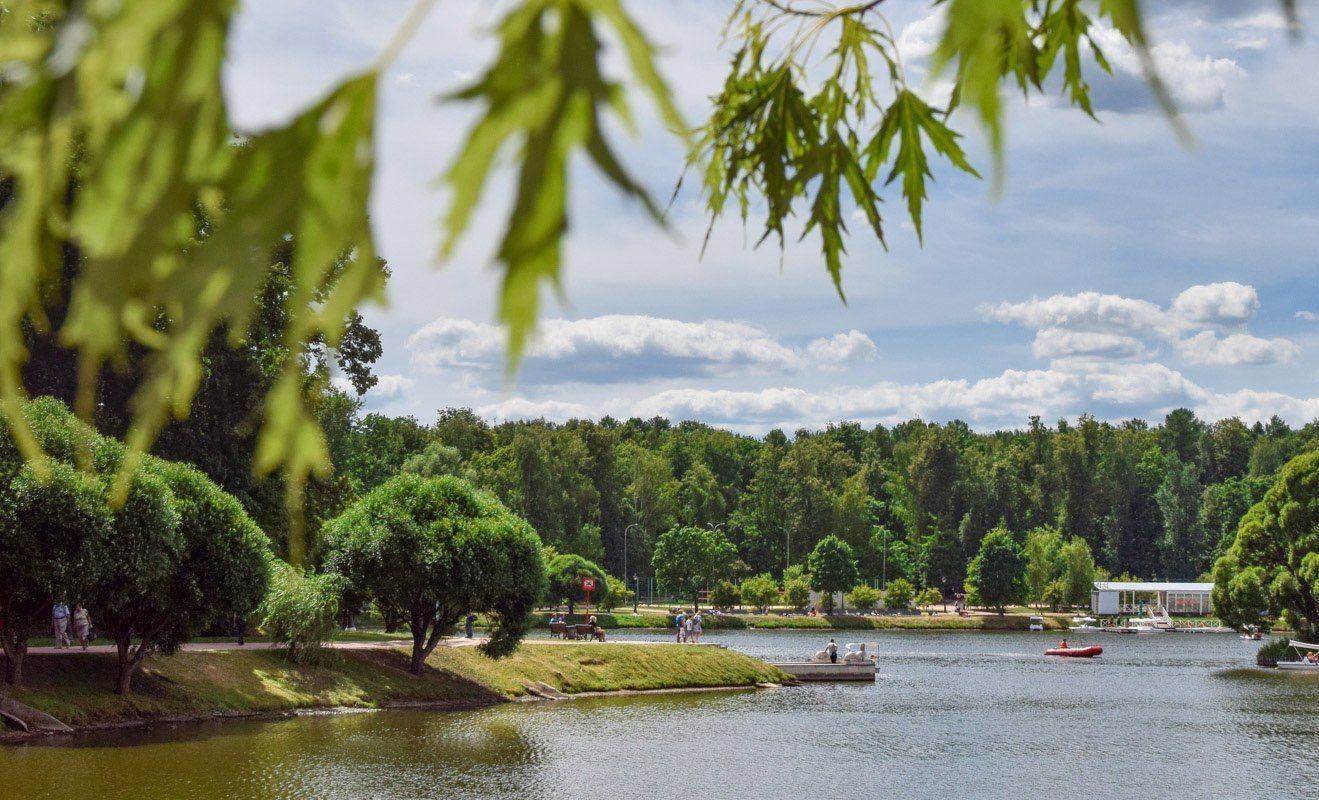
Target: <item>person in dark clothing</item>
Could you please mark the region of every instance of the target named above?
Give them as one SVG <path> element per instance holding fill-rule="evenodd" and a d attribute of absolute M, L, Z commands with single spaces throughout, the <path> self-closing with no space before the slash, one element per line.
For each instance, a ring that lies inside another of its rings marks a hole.
<path fill-rule="evenodd" d="M 825 648 L 829 655 L 831 663 L 836 664 L 837 660 L 838 647 L 834 639 L 831 638 L 828 645 Z"/>
<path fill-rule="evenodd" d="M 241 615 L 236 618 L 235 626 L 237 637 L 237 643 L 240 647 L 245 645 L 246 621 L 244 616 Z"/>
<path fill-rule="evenodd" d="M 465 620 L 465 628 L 466 638 L 470 639 L 474 637 L 474 625 L 478 617 L 473 613 L 469 613 Z"/>

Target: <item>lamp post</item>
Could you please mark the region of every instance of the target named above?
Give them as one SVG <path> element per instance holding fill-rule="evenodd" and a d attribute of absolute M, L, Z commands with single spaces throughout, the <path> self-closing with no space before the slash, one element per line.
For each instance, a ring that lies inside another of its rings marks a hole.
<path fill-rule="evenodd" d="M 636 523 L 633 523 L 625 527 L 623 547 L 623 565 L 622 574 L 624 581 L 626 578 L 626 574 L 628 570 L 628 533 L 632 528 L 640 526 L 640 522 Z"/>
<path fill-rule="evenodd" d="M 887 547 L 887 537 L 888 531 L 886 527 L 881 527 L 883 534 L 882 567 L 882 589 L 886 591 L 886 569 Z"/>

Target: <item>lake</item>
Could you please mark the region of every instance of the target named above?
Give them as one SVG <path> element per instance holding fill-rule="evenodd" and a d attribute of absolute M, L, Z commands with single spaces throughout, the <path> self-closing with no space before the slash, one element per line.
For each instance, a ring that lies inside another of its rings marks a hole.
<path fill-rule="evenodd" d="M 1262 798 L 1312 796 L 1319 779 L 1319 677 L 1250 668 L 1255 644 L 1215 634 L 1104 635 L 1071 638 L 1073 644 L 1103 643 L 1107 652 L 1098 660 L 1044 658 L 1040 652 L 1059 638 L 1055 633 L 850 632 L 837 639 L 878 642 L 880 677 L 875 685 L 817 685 L 776 690 L 591 699 L 554 704 L 512 704 L 461 713 L 402 711 L 315 716 L 271 722 L 221 722 L 76 737 L 70 747 L 44 744 L 0 748 L 0 797 L 6 798 L 438 798 L 765 798 L 1017 798 L 1076 793 L 1108 798 Z M 705 640 L 771 659 L 802 658 L 827 641 L 817 632 L 707 632 Z M 618 638 L 664 638 L 636 631 Z"/>

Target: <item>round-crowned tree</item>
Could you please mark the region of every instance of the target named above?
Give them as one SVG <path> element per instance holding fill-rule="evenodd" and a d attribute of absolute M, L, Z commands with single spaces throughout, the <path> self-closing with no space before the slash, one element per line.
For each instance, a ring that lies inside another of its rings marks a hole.
<path fill-rule="evenodd" d="M 852 548 L 838 536 L 829 535 L 819 541 L 808 557 L 807 564 L 810 575 L 811 588 L 823 594 L 827 613 L 833 613 L 833 594 L 847 590 L 857 582 L 858 576 L 856 560 Z"/>
<path fill-rule="evenodd" d="M 737 556 L 736 548 L 718 531 L 693 527 L 675 527 L 659 537 L 655 546 L 652 562 L 658 583 L 674 592 L 678 598 L 689 597 L 699 606 L 699 592 L 724 576 Z"/>
<path fill-rule="evenodd" d="M 975 557 L 969 566 L 966 581 L 966 589 L 986 605 L 997 608 L 1000 615 L 1004 614 L 1006 605 L 1023 600 L 1027 590 L 1025 574 L 1026 558 L 1010 532 L 1001 525 L 986 534 Z"/>
<path fill-rule="evenodd" d="M 595 586 L 591 593 L 591 599 L 598 604 L 607 603 L 609 594 L 608 577 L 605 571 L 595 563 L 577 554 L 566 553 L 556 555 L 549 559 L 546 569 L 548 576 L 546 598 L 550 604 L 567 603 L 569 614 L 573 614 L 577 603 L 585 602 L 586 594 L 582 586 L 582 579 L 587 577 L 594 578 Z"/>
<path fill-rule="evenodd" d="M 740 588 L 741 600 L 743 604 L 758 608 L 764 613 L 769 605 L 776 600 L 779 594 L 779 588 L 772 576 L 767 573 L 763 573 L 744 580 Z"/>
<path fill-rule="evenodd" d="M 1262 617 L 1277 617 L 1308 641 L 1319 635 L 1319 449 L 1296 457 L 1283 467 L 1262 501 L 1253 506 L 1242 519 L 1232 546 L 1216 561 L 1213 570 L 1213 603 L 1215 611 L 1223 621 L 1231 625 L 1258 624 Z"/>
<path fill-rule="evenodd" d="M 6 659 L 5 682 L 13 686 L 21 682 L 27 630 L 57 600 L 76 602 L 90 585 L 101 566 L 100 548 L 105 544 L 112 519 L 105 498 L 105 487 L 99 478 L 57 462 L 48 465 L 49 473 L 43 481 L 30 467 L 22 467 L 6 488 L 7 499 L 0 507 L 0 639 Z"/>
<path fill-rule="evenodd" d="M 383 607 L 407 609 L 413 641 L 411 671 L 421 673 L 425 660 L 441 639 L 468 612 L 486 612 L 493 620 L 490 638 L 482 647 L 488 655 L 499 656 L 511 652 L 528 630 L 530 613 L 544 593 L 545 568 L 541 555 L 541 543 L 529 524 L 503 506 L 495 497 L 456 477 L 427 478 L 403 473 L 385 482 L 356 502 L 324 529 L 327 552 L 326 568 L 344 576 L 356 592 Z"/>

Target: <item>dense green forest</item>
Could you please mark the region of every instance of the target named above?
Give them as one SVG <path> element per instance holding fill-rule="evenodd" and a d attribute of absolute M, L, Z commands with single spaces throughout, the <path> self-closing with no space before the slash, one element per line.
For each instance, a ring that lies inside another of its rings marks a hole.
<path fill-rule="evenodd" d="M 783 571 L 786 565 L 801 564 L 819 541 L 832 533 L 853 546 L 863 580 L 905 576 L 917 584 L 958 591 L 985 534 L 1001 524 L 1024 544 L 1028 530 L 1047 526 L 1087 542 L 1099 566 L 1110 574 L 1188 581 L 1204 574 L 1231 543 L 1242 515 L 1265 494 L 1277 469 L 1297 454 L 1319 445 L 1319 422 L 1295 430 L 1279 419 L 1249 426 L 1234 418 L 1208 423 L 1184 408 L 1173 411 L 1158 426 L 1135 420 L 1113 425 L 1087 416 L 1049 426 L 1033 416 L 1024 429 L 980 434 L 959 421 L 941 425 L 912 420 L 890 428 L 843 422 L 822 430 L 772 431 L 758 439 L 694 422 L 656 419 L 487 422 L 468 409 L 443 409 L 433 423 L 357 412 L 354 401 L 326 403 L 338 418 L 325 420 L 342 488 L 329 495 L 346 498 L 369 490 L 399 471 L 460 475 L 494 491 L 509 507 L 530 521 L 546 545 L 596 561 L 617 575 L 628 574 L 649 575 L 656 538 L 676 525 L 720 527 L 737 549 L 740 576 Z"/>

